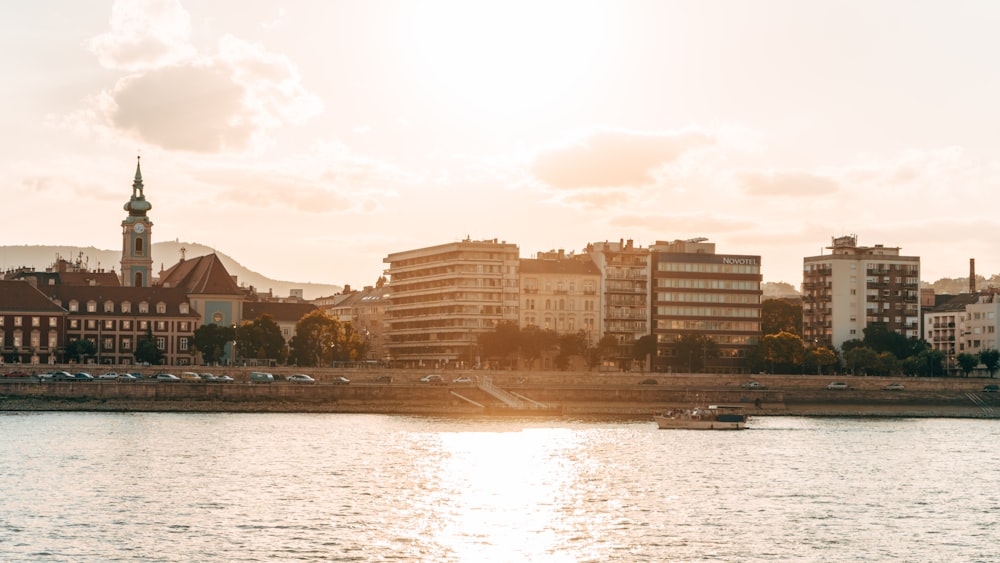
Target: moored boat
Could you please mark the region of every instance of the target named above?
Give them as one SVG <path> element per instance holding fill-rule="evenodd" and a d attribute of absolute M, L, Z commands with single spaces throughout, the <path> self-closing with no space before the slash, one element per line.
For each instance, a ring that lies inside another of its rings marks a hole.
<path fill-rule="evenodd" d="M 743 411 L 743 407 L 735 405 L 710 405 L 705 407 L 677 409 L 654 414 L 654 419 L 660 429 L 694 429 L 717 430 L 741 430 L 746 428 L 747 416 Z"/>

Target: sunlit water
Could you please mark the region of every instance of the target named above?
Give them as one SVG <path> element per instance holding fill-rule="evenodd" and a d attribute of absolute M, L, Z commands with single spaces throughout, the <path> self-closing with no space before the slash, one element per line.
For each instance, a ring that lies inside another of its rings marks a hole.
<path fill-rule="evenodd" d="M 2 413 L 0 423 L 0 561 L 994 561 L 1000 559 L 1000 421 L 916 419 L 887 420 L 759 418 L 744 432 L 657 430 L 653 421 L 623 421 L 452 419 L 371 415 Z"/>

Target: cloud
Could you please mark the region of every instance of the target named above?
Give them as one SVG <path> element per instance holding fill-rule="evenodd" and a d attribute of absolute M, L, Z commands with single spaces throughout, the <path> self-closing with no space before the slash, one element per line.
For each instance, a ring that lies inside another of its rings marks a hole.
<path fill-rule="evenodd" d="M 227 35 L 219 38 L 217 53 L 199 54 L 189 45 L 190 17 L 175 0 L 145 0 L 137 4 L 118 1 L 112 10 L 111 31 L 90 41 L 91 48 L 106 67 L 131 71 L 97 99 L 99 111 L 113 129 L 130 133 L 148 143 L 167 149 L 207 153 L 248 149 L 263 143 L 268 130 L 286 123 L 301 122 L 323 111 L 319 98 L 305 89 L 295 65 L 285 56 L 269 52 L 261 46 Z"/>
<path fill-rule="evenodd" d="M 131 71 L 168 65 L 191 59 L 195 56 L 195 48 L 189 44 L 191 28 L 189 15 L 177 0 L 141 0 L 125 1 L 119 0 L 113 4 L 109 31 L 90 40 L 87 45 L 97 56 L 100 63 L 106 68 L 127 70 Z"/>
<path fill-rule="evenodd" d="M 660 237 L 667 236 L 673 238 L 687 239 L 696 236 L 714 236 L 720 233 L 738 232 L 753 229 L 756 225 L 751 221 L 703 214 L 683 215 L 626 215 L 615 216 L 609 221 L 609 225 L 619 227 L 634 229 L 644 229 Z"/>
<path fill-rule="evenodd" d="M 545 150 L 536 156 L 530 167 L 536 177 L 550 186 L 560 189 L 575 189 L 601 187 L 636 187 L 654 183 L 654 171 L 661 166 L 676 161 L 691 151 L 714 144 L 715 140 L 705 133 L 694 131 L 671 133 L 644 133 L 631 131 L 603 130 L 594 132 L 588 137 L 572 145 Z"/>
<path fill-rule="evenodd" d="M 744 172 L 739 175 L 739 180 L 744 191 L 751 195 L 783 195 L 800 197 L 805 196 L 827 195 L 838 191 L 838 184 L 834 180 L 815 174 L 804 172 L 792 171 L 790 172 Z"/>

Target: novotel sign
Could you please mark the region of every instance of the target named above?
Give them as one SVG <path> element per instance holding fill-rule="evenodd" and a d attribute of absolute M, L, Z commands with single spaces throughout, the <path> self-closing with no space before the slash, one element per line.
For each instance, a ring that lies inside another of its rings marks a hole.
<path fill-rule="evenodd" d="M 733 265 L 756 265 L 757 263 L 756 258 L 738 257 L 722 257 L 722 264 Z"/>

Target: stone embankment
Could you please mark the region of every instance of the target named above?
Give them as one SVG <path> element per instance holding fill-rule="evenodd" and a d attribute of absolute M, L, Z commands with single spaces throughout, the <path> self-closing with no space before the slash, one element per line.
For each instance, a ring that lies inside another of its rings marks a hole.
<path fill-rule="evenodd" d="M 89 411 L 398 413 L 403 414 L 468 415 L 492 414 L 644 417 L 661 409 L 709 403 L 741 403 L 754 415 L 1000 418 L 1000 394 L 981 392 L 988 379 L 941 378 L 898 378 L 758 375 L 752 379 L 767 388 L 755 391 L 741 386 L 751 380 L 746 376 L 710 374 L 650 374 L 590 372 L 445 372 L 447 381 L 466 376 L 474 382 L 436 385 L 418 381 L 428 372 L 356 370 L 310 370 L 317 384 L 292 384 L 282 379 L 290 370 L 274 370 L 279 380 L 268 385 L 248 382 L 249 369 L 214 370 L 237 379 L 232 383 L 137 381 L 46 382 L 35 378 L 0 378 L 0 411 L 62 410 Z M 475 382 L 485 380 L 523 400 L 520 406 L 513 409 Z M 849 389 L 829 391 L 826 387 L 831 381 L 844 381 Z M 333 382 L 337 376 L 347 377 L 352 383 L 341 386 Z M 903 390 L 883 390 L 889 383 L 902 383 Z"/>

